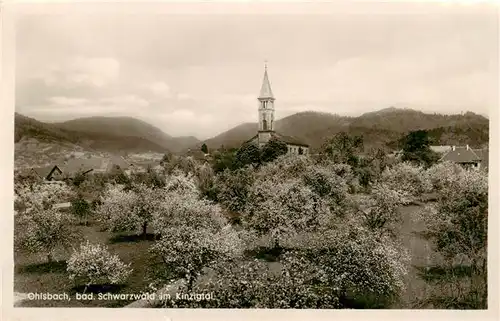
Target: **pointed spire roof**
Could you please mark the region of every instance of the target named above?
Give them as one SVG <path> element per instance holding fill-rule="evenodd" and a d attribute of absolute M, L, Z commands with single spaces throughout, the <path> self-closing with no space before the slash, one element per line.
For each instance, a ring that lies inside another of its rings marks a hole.
<path fill-rule="evenodd" d="M 270 84 L 268 77 L 267 68 L 267 63 L 265 66 L 265 71 L 262 85 L 259 97 L 259 99 L 271 98 L 274 99 Z"/>

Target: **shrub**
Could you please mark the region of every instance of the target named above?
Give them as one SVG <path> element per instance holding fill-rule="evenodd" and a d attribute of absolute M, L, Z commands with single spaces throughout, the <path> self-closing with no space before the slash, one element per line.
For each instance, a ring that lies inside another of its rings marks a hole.
<path fill-rule="evenodd" d="M 387 185 L 378 183 L 373 187 L 372 192 L 367 198 L 363 198 L 359 204 L 359 208 L 358 209 L 362 216 L 363 224 L 373 231 L 382 233 L 389 232 L 392 236 L 395 231 L 395 224 L 401 222 L 401 216 L 398 210 L 399 206 L 410 203 L 410 196 L 403 192 L 390 189 Z"/>
<path fill-rule="evenodd" d="M 375 177 L 375 173 L 374 172 L 371 168 L 367 167 L 357 168 L 356 172 L 359 178 L 359 184 L 366 190 L 373 182 Z"/>
<path fill-rule="evenodd" d="M 190 291 L 196 279 L 201 275 L 203 268 L 218 261 L 237 256 L 242 252 L 237 234 L 230 229 L 223 229 L 215 230 L 205 227 L 195 227 L 187 225 L 173 226 L 164 228 L 161 233 L 162 237 L 151 248 L 151 252 L 162 259 L 165 264 L 165 267 L 173 270 L 181 277 L 185 278 Z"/>
<path fill-rule="evenodd" d="M 121 168 L 118 168 L 111 173 L 109 174 L 108 179 L 109 181 L 119 185 L 129 185 L 131 184 L 131 180 L 130 179 L 124 172 Z"/>
<path fill-rule="evenodd" d="M 187 307 L 192 308 L 196 307 L 209 308 L 338 308 L 338 299 L 331 295 L 329 291 L 314 284 L 317 279 L 316 275 L 309 265 L 294 256 L 287 256 L 274 270 L 267 263 L 258 261 L 240 261 L 222 262 L 213 267 L 212 271 L 214 276 L 195 284 L 193 291 L 197 293 L 214 293 L 214 299 L 201 301 L 173 300 L 167 300 L 163 302 L 162 307 Z"/>
<path fill-rule="evenodd" d="M 86 179 L 86 175 L 84 172 L 80 171 L 79 171 L 72 177 L 71 181 L 74 186 L 79 187 Z"/>
<path fill-rule="evenodd" d="M 345 132 L 341 132 L 326 140 L 322 147 L 321 152 L 322 157 L 329 159 L 337 163 L 348 164 L 354 167 L 358 166 L 359 159 L 357 155 L 363 148 L 363 136 L 351 136 Z"/>
<path fill-rule="evenodd" d="M 130 178 L 133 184 L 143 184 L 151 188 L 161 188 L 165 187 L 166 182 L 165 181 L 166 179 L 162 169 L 159 170 L 148 167 L 145 172 L 132 173 Z"/>
<path fill-rule="evenodd" d="M 67 213 L 63 213 L 52 209 L 44 209 L 39 207 L 35 207 L 27 214 L 21 214 L 16 216 L 17 225 L 16 234 L 16 244 L 28 252 L 47 255 L 47 261 L 52 262 L 55 251 L 61 248 L 67 249 L 77 239 L 78 235 L 76 231 L 72 228 L 72 218 Z"/>
<path fill-rule="evenodd" d="M 348 187 L 345 180 L 334 172 L 326 168 L 316 165 L 314 166 L 309 166 L 303 175 L 304 181 L 306 185 L 311 187 L 319 196 L 333 198 L 336 202 L 340 202 L 347 197 Z"/>
<path fill-rule="evenodd" d="M 260 234 L 268 234 L 278 248 L 279 243 L 284 241 L 291 236 L 301 232 L 305 232 L 318 229 L 320 227 L 327 227 L 332 219 L 329 204 L 309 187 L 304 184 L 301 179 L 290 180 L 283 182 L 276 181 L 272 179 L 262 180 L 252 186 L 249 192 L 248 201 L 243 214 L 243 219 L 244 225 L 256 231 Z"/>
<path fill-rule="evenodd" d="M 81 244 L 79 249 L 75 249 L 71 255 L 67 263 L 67 270 L 69 274 L 69 278 L 76 281 L 83 281 L 86 286 L 102 284 L 120 284 L 124 282 L 132 272 L 130 268 L 130 264 L 124 264 L 117 255 L 110 254 L 106 247 L 100 244 L 93 244 L 88 241 Z"/>
<path fill-rule="evenodd" d="M 266 164 L 260 167 L 259 170 L 255 171 L 255 177 L 258 179 L 267 179 L 271 177 L 277 180 L 284 180 L 292 178 L 296 178 L 304 173 L 308 166 L 312 165 L 312 160 L 308 156 L 304 155 L 287 154 L 279 157 L 274 161 Z"/>
<path fill-rule="evenodd" d="M 409 163 L 399 163 L 390 168 L 388 168 L 381 174 L 381 182 L 385 184 L 390 188 L 403 194 L 407 194 L 416 197 L 428 192 L 432 191 L 431 183 L 423 167 L 414 166 Z"/>
<path fill-rule="evenodd" d="M 375 240 L 368 231 L 350 228 L 338 233 L 329 233 L 325 236 L 318 235 L 312 247 L 286 251 L 279 257 L 279 261 L 271 264 L 256 260 L 250 261 L 235 260 L 220 262 L 212 266 L 210 276 L 200 280 L 193 285 L 192 290 L 197 293 L 214 293 L 214 299 L 205 301 L 168 300 L 162 304 L 166 307 L 241 308 L 352 308 L 356 307 L 371 308 L 389 307 L 404 288 L 403 277 L 407 272 L 406 268 L 409 259 L 405 251 L 389 240 Z"/>
<path fill-rule="evenodd" d="M 216 183 L 217 197 L 221 204 L 230 210 L 236 212 L 242 211 L 247 201 L 248 193 L 254 181 L 252 171 L 248 168 L 243 168 L 232 172 L 228 170 L 225 171 L 217 177 Z"/>
<path fill-rule="evenodd" d="M 121 231 L 136 227 L 136 220 L 130 215 L 137 200 L 137 196 L 132 190 L 125 191 L 123 186 L 117 185 L 109 185 L 101 200 L 101 204 L 98 205 L 97 212 L 99 214 L 99 218 L 111 231 Z"/>
<path fill-rule="evenodd" d="M 217 197 L 218 193 L 216 185 L 216 179 L 215 174 L 212 168 L 208 164 L 204 164 L 197 167 L 196 172 L 196 181 L 199 192 L 200 191 L 201 195 L 207 197 L 209 200 L 216 201 L 219 199 Z"/>
<path fill-rule="evenodd" d="M 203 199 L 199 199 L 196 195 L 183 193 L 178 191 L 172 191 L 166 194 L 158 210 L 154 213 L 152 221 L 152 226 L 156 233 L 160 234 L 164 234 L 166 230 L 172 227 L 183 226 L 191 226 L 195 228 L 209 228 L 215 230 L 220 229 L 226 225 L 227 221 L 222 214 L 220 206 Z"/>
<path fill-rule="evenodd" d="M 84 199 L 80 196 L 79 196 L 71 202 L 71 211 L 75 217 L 84 222 L 85 226 L 86 224 L 87 226 L 89 217 L 91 214 L 91 207 L 89 203 Z"/>
<path fill-rule="evenodd" d="M 402 160 L 410 162 L 428 167 L 438 161 L 439 155 L 431 150 L 429 147 L 430 143 L 429 133 L 424 130 L 417 130 L 409 133 L 401 139 L 401 144 L 403 149 Z"/>
<path fill-rule="evenodd" d="M 261 161 L 261 152 L 258 146 L 252 143 L 249 143 L 242 145 L 236 154 L 236 160 L 239 164 L 239 166 L 243 166 L 252 165 L 256 166 L 260 165 Z"/>
<path fill-rule="evenodd" d="M 167 174 L 171 174 L 177 172 L 181 172 L 186 175 L 190 175 L 194 174 L 197 166 L 197 161 L 191 156 L 175 156 L 168 164 L 167 162 L 165 169 Z"/>
<path fill-rule="evenodd" d="M 106 183 L 109 179 L 107 175 L 99 173 L 94 174 L 90 175 L 76 188 L 76 192 L 82 195 L 85 195 L 85 197 L 94 200 L 96 200 L 100 198 L 106 187 Z"/>
<path fill-rule="evenodd" d="M 388 165 L 389 161 L 387 156 L 385 150 L 381 148 L 373 148 L 369 150 L 367 159 L 368 165 L 376 177 L 378 178 Z"/>
<path fill-rule="evenodd" d="M 160 189 L 153 189 L 148 187 L 143 184 L 138 185 L 134 185 L 132 190 L 126 191 L 121 187 L 115 185 L 109 188 L 106 192 L 103 198 L 102 203 L 98 208 L 97 212 L 101 214 L 101 219 L 111 231 L 117 232 L 122 231 L 141 231 L 142 236 L 146 235 L 148 225 L 151 221 L 156 212 L 160 210 L 161 206 L 161 202 L 165 194 L 164 190 Z"/>
<path fill-rule="evenodd" d="M 204 142 L 203 145 L 201 147 L 201 151 L 206 154 L 208 153 L 208 148 L 206 144 Z"/>
<path fill-rule="evenodd" d="M 453 175 L 453 179 L 447 179 L 441 191 L 437 204 L 428 205 L 422 213 L 422 217 L 427 227 L 427 233 L 437 251 L 445 257 L 448 273 L 452 275 L 454 268 L 458 265 L 465 265 L 471 268 L 470 283 L 464 296 L 462 292 L 452 293 L 451 300 L 441 297 L 437 307 L 452 305 L 464 305 L 474 308 L 486 308 L 487 304 L 487 239 L 488 217 L 488 180 L 487 173 L 480 171 L 469 171 L 463 170 Z M 450 284 L 456 282 L 455 278 L 450 278 Z"/>
<path fill-rule="evenodd" d="M 333 255 L 325 255 L 321 257 L 320 264 L 326 267 L 325 269 L 334 272 L 329 274 L 332 279 L 343 292 L 345 296 L 351 296 L 358 299 L 367 298 L 383 301 L 387 300 L 389 301 L 401 294 L 404 289 L 404 276 L 407 272 L 408 259 L 404 256 L 404 252 L 399 250 L 388 241 L 379 242 L 367 241 L 366 239 L 362 241 L 347 241 L 343 240 L 337 244 L 339 250 L 330 252 Z M 369 234 L 366 238 L 370 238 Z M 356 268 L 352 268 L 353 264 Z"/>
<path fill-rule="evenodd" d="M 434 191 L 440 191 L 450 186 L 457 178 L 459 173 L 463 172 L 463 168 L 458 165 L 451 162 L 441 162 L 434 165 L 426 170 L 426 174 L 429 178 L 432 185 Z"/>
<path fill-rule="evenodd" d="M 442 190 L 439 202 L 435 205 L 429 205 L 423 213 L 423 217 L 426 222 L 430 235 L 432 235 L 437 249 L 444 255 L 450 258 L 460 255 L 464 255 L 470 259 L 474 264 L 482 264 L 482 259 L 486 257 L 487 231 L 488 201 L 488 180 L 485 172 L 477 171 L 463 171 L 456 175 L 456 179 L 448 186 Z"/>
<path fill-rule="evenodd" d="M 344 179 L 348 187 L 348 191 L 351 193 L 356 193 L 360 191 L 360 180 L 358 176 L 353 170 L 351 166 L 347 164 L 339 164 L 324 160 L 320 165 L 325 167 L 327 170 L 331 170 L 337 175 Z"/>
<path fill-rule="evenodd" d="M 231 171 L 240 168 L 240 164 L 236 158 L 237 149 L 227 150 L 223 149 L 215 153 L 212 161 L 212 165 L 215 173 L 221 173 L 227 169 Z"/>
<path fill-rule="evenodd" d="M 361 304 L 365 307 L 388 307 L 393 301 L 397 299 L 404 289 L 404 280 L 409 262 L 408 252 L 400 245 L 390 238 L 377 236 L 367 229 L 349 222 L 341 223 L 335 230 L 324 232 L 309 241 L 303 242 L 303 254 L 310 264 L 316 268 L 324 286 L 329 288 L 336 289 L 337 296 L 344 307 L 354 307 L 350 304 Z"/>
<path fill-rule="evenodd" d="M 192 174 L 185 174 L 181 170 L 176 170 L 166 178 L 166 182 L 165 191 L 169 192 L 171 191 L 175 191 L 184 193 L 196 196 L 200 196 L 200 191 L 198 190 L 195 178 Z"/>
<path fill-rule="evenodd" d="M 271 138 L 263 147 L 261 153 L 261 161 L 264 162 L 269 162 L 273 161 L 282 155 L 287 154 L 288 150 L 288 147 L 286 143 L 275 138 Z"/>
<path fill-rule="evenodd" d="M 28 213 L 35 208 L 50 209 L 54 204 L 68 201 L 75 197 L 75 192 L 64 183 L 58 184 L 45 184 L 39 183 L 37 184 L 24 186 L 16 191 L 14 206 L 15 209 L 20 212 L 24 212 Z"/>
<path fill-rule="evenodd" d="M 151 249 L 152 253 L 161 259 L 165 264 L 165 269 L 172 269 L 177 272 L 179 276 L 186 278 L 190 287 L 200 274 L 203 267 L 215 261 L 237 255 L 241 252 L 240 241 L 236 232 L 231 229 L 226 219 L 222 216 L 219 206 L 197 198 L 192 195 L 175 192 L 170 192 L 163 204 L 162 210 L 156 214 L 153 223 L 154 229 L 161 235 L 161 239 L 155 242 Z"/>
<path fill-rule="evenodd" d="M 163 156 L 161 160 L 161 163 L 164 165 L 169 163 L 173 160 L 174 156 L 174 155 L 169 152 L 166 152 Z"/>

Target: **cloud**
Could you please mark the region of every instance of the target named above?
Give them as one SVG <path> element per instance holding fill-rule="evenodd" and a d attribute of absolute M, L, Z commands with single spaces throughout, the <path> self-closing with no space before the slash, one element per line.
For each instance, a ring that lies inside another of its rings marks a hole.
<path fill-rule="evenodd" d="M 487 114 L 490 107 L 498 104 L 498 19 L 495 12 L 468 11 L 457 15 L 452 6 L 438 13 L 364 14 L 353 14 L 297 15 L 163 15 L 137 14 L 124 17 L 118 14 L 21 15 L 16 26 L 16 108 L 30 115 L 46 115 L 45 119 L 99 115 L 121 114 L 145 119 L 173 135 L 193 134 L 199 137 L 214 135 L 244 122 L 255 122 L 257 118 L 257 99 L 263 76 L 263 61 L 267 59 L 269 76 L 276 99 L 276 118 L 282 118 L 292 113 L 308 110 L 354 115 L 391 106 L 412 108 L 434 112 L 457 113 L 464 110 Z"/>
<path fill-rule="evenodd" d="M 49 97 L 49 102 L 55 105 L 70 106 L 72 107 L 79 106 L 86 104 L 88 104 L 88 100 L 84 98 L 75 98 L 69 97 L 58 96 L 54 97 Z"/>
<path fill-rule="evenodd" d="M 98 101 L 98 102 L 103 104 L 105 105 L 118 106 L 124 109 L 135 108 L 143 108 L 149 106 L 149 102 L 146 100 L 140 97 L 133 95 L 125 95 L 121 96 L 118 96 L 103 98 Z"/>
<path fill-rule="evenodd" d="M 172 95 L 170 87 L 164 82 L 158 81 L 160 82 L 155 82 L 145 86 L 151 91 L 151 92 L 158 96 L 160 96 L 164 98 L 170 98 Z"/>
<path fill-rule="evenodd" d="M 196 115 L 195 114 L 193 111 L 184 109 L 178 109 L 180 110 L 175 110 L 175 111 L 165 116 L 177 121 L 184 121 L 189 120 L 187 121 L 194 119 Z"/>
<path fill-rule="evenodd" d="M 118 79 L 120 68 L 120 63 L 116 60 L 112 58 L 97 58 L 75 57 L 69 60 L 51 66 L 45 70 L 43 70 L 32 78 L 42 78 L 47 86 L 71 87 L 81 85 L 87 86 L 102 87 L 110 84 Z"/>
<path fill-rule="evenodd" d="M 183 93 L 178 93 L 177 95 L 177 99 L 180 100 L 188 100 L 193 98 L 188 94 L 184 93 Z"/>
<path fill-rule="evenodd" d="M 78 97 L 74 97 L 56 96 L 48 98 L 46 104 L 34 106 L 29 110 L 29 114 L 37 115 L 50 114 L 50 115 L 59 114 L 64 117 L 87 116 L 110 115 L 127 115 L 140 116 L 149 105 L 148 101 L 140 97 L 133 95 L 123 95 L 94 99 L 90 99 Z"/>

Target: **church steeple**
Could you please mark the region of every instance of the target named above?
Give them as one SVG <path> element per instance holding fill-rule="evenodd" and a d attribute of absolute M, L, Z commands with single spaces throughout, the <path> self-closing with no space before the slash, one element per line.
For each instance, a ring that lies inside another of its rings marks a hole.
<path fill-rule="evenodd" d="M 267 70 L 267 62 L 265 65 L 265 71 L 262 85 L 259 97 L 259 99 L 274 99 L 269 80 Z"/>
<path fill-rule="evenodd" d="M 267 69 L 267 64 L 266 62 L 263 81 L 259 97 L 258 96 L 259 106 L 258 112 L 259 114 L 259 119 L 258 136 L 259 146 L 263 146 L 270 139 L 272 134 L 274 131 L 274 103 L 275 99 L 272 92 L 268 76 Z"/>

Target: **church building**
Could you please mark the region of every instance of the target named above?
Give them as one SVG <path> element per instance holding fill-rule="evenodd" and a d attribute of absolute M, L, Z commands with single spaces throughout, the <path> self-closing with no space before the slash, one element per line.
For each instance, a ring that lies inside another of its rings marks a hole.
<path fill-rule="evenodd" d="M 308 145 L 293 137 L 280 134 L 275 131 L 275 119 L 274 115 L 275 111 L 275 100 L 268 77 L 267 68 L 266 64 L 263 81 L 259 97 L 258 98 L 258 115 L 259 119 L 258 128 L 258 133 L 246 143 L 253 143 L 262 148 L 272 137 L 286 143 L 288 148 L 288 153 L 301 154 L 307 154 L 309 150 L 309 146 Z"/>

